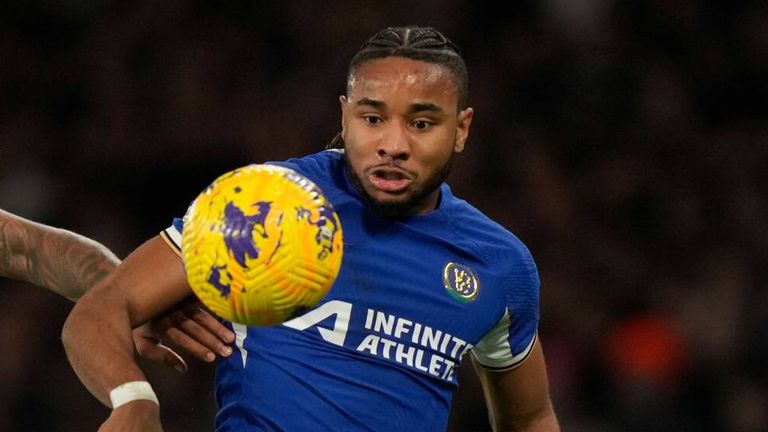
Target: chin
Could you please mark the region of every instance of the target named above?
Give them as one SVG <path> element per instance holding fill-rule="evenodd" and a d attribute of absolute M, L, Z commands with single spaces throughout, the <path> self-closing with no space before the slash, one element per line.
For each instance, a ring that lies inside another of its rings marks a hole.
<path fill-rule="evenodd" d="M 376 191 L 372 194 L 371 191 L 365 191 L 370 200 L 383 205 L 394 205 L 403 204 L 407 203 L 410 199 L 410 195 L 406 194 L 393 194 L 383 193 L 379 191 Z"/>

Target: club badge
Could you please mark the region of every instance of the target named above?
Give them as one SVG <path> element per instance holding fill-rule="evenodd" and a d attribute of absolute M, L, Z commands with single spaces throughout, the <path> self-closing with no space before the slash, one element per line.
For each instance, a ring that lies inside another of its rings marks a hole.
<path fill-rule="evenodd" d="M 473 302 L 478 296 L 480 287 L 478 278 L 474 271 L 467 266 L 453 262 L 449 262 L 445 267 L 443 273 L 444 286 L 452 297 L 463 303 Z"/>

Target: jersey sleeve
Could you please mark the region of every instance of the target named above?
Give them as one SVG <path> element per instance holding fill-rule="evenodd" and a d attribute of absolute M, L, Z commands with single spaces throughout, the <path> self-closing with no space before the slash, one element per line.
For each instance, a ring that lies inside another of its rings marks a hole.
<path fill-rule="evenodd" d="M 181 255 L 181 242 L 183 227 L 184 223 L 182 218 L 174 218 L 171 225 L 160 233 L 161 238 L 178 254 Z"/>
<path fill-rule="evenodd" d="M 473 355 L 479 364 L 485 368 L 491 370 L 502 371 L 512 369 L 522 364 L 528 357 L 537 340 L 537 332 L 539 317 L 539 293 L 540 281 L 537 268 L 528 250 L 524 248 L 524 253 L 519 262 L 507 279 L 506 302 L 505 312 L 502 317 L 497 323 L 475 346 L 472 351 Z"/>

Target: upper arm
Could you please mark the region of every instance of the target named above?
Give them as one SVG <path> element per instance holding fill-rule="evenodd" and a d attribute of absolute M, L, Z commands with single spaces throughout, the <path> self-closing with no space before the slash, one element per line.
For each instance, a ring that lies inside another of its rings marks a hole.
<path fill-rule="evenodd" d="M 516 367 L 508 370 L 498 371 L 487 369 L 475 361 L 474 365 L 483 389 L 490 416 L 491 423 L 495 431 L 515 431 L 519 430 L 534 431 L 559 431 L 549 396 L 549 388 L 544 357 L 540 343 L 537 341 L 532 348 L 529 356 Z"/>
<path fill-rule="evenodd" d="M 523 245 L 515 251 L 520 255 L 512 258 L 514 263 L 506 279 L 505 302 L 506 309 L 503 317 L 474 347 L 472 356 L 484 393 L 494 431 L 559 431 L 549 397 L 549 387 L 544 358 L 537 332 L 539 317 L 539 295 L 540 281 L 537 268 L 529 251 Z"/>
<path fill-rule="evenodd" d="M 136 327 L 166 311 L 192 293 L 187 282 L 181 258 L 160 236 L 156 236 L 143 244 L 127 257 L 120 266 L 81 300 L 95 304 L 103 304 L 108 307 L 124 308 L 132 327 Z"/>

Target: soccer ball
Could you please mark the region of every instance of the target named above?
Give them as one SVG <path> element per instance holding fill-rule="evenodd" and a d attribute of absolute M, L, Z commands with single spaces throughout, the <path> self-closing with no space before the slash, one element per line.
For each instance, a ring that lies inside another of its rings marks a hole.
<path fill-rule="evenodd" d="M 189 285 L 200 300 L 213 312 L 225 320 L 253 326 L 267 326 L 281 323 L 312 307 L 323 298 L 333 284 L 339 272 L 343 253 L 342 228 L 337 214 L 318 186 L 293 170 L 275 165 L 253 164 L 233 170 L 220 176 L 193 201 L 185 215 L 182 236 L 182 256 Z"/>

